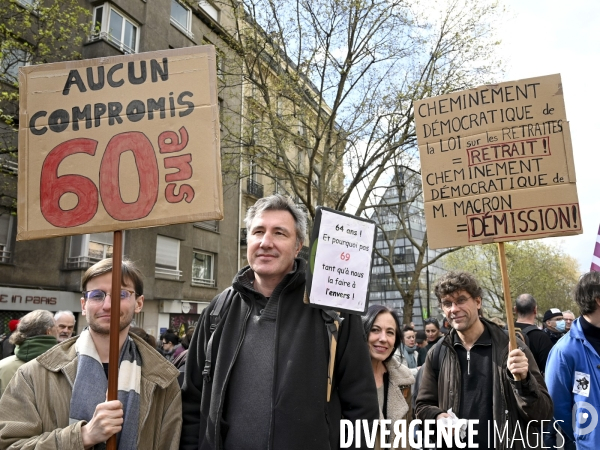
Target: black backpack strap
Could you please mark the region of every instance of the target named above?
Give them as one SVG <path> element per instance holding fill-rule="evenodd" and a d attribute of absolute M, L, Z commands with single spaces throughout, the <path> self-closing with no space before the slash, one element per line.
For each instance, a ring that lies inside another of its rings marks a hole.
<path fill-rule="evenodd" d="M 216 329 L 222 318 L 227 314 L 233 297 L 235 293 L 232 287 L 230 287 L 220 293 L 215 302 L 215 304 L 208 317 L 210 325 L 210 336 L 206 348 L 206 359 L 202 375 L 205 381 L 211 382 L 212 352 L 213 336 Z"/>
<path fill-rule="evenodd" d="M 525 335 L 527 335 L 532 331 L 536 330 L 541 331 L 537 326 L 533 325 L 528 325 L 527 327 L 521 328 L 521 332 Z"/>
<path fill-rule="evenodd" d="M 434 372 L 436 379 L 439 379 L 439 374 L 441 366 L 441 363 L 445 357 L 447 351 L 447 347 L 443 343 L 443 339 L 440 339 L 434 346 L 431 350 L 433 352 L 432 361 L 432 368 Z"/>

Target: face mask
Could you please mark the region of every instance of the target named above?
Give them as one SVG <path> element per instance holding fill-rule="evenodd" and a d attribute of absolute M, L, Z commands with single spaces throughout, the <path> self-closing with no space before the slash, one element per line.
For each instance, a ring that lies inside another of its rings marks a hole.
<path fill-rule="evenodd" d="M 565 331 L 566 327 L 565 321 L 563 320 L 558 320 L 557 322 L 556 320 L 556 325 L 555 327 L 558 331 L 563 332 Z"/>

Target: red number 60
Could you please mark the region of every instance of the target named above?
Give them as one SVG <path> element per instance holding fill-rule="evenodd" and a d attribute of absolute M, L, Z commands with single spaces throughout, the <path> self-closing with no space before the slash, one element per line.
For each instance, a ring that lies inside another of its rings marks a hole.
<path fill-rule="evenodd" d="M 73 227 L 84 224 L 93 218 L 97 211 L 98 205 L 98 191 L 94 183 L 88 178 L 81 175 L 68 175 L 58 176 L 58 168 L 63 159 L 73 154 L 80 153 L 86 153 L 93 156 L 96 151 L 97 141 L 84 138 L 77 138 L 62 143 L 55 147 L 45 158 L 42 168 L 40 191 L 40 205 L 42 214 L 46 220 L 54 226 L 64 228 Z M 59 206 L 60 198 L 67 193 L 74 193 L 78 199 L 77 205 L 69 210 L 64 210 Z"/>
<path fill-rule="evenodd" d="M 108 143 L 100 165 L 100 195 L 107 213 L 116 220 L 122 221 L 139 219 L 147 216 L 152 210 L 158 198 L 158 164 L 152 143 L 142 132 L 126 132 L 114 136 Z M 40 191 L 40 206 L 43 217 L 52 225 L 63 228 L 74 227 L 87 223 L 96 215 L 99 201 L 97 188 L 93 181 L 84 176 L 75 174 L 58 176 L 58 167 L 65 158 L 73 154 L 84 153 L 95 156 L 97 141 L 84 138 L 77 138 L 58 144 L 46 157 L 42 167 Z M 121 156 L 126 151 L 132 151 L 135 158 L 140 187 L 137 201 L 130 203 L 123 202 L 119 182 L 119 167 Z M 78 202 L 74 208 L 67 210 L 61 209 L 60 200 L 65 193 L 76 194 Z"/>

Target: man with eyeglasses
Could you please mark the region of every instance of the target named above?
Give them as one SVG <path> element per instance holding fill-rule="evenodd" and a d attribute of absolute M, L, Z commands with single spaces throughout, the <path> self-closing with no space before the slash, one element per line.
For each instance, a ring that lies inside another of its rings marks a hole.
<path fill-rule="evenodd" d="M 569 310 L 565 310 L 567 311 L 563 311 L 563 318 L 565 321 L 565 332 L 569 332 L 573 322 L 575 320 L 575 316 L 573 312 Z"/>
<path fill-rule="evenodd" d="M 0 401 L 0 448 L 91 448 L 102 444 L 117 433 L 118 449 L 178 449 L 181 426 L 181 395 L 177 379 L 178 371 L 147 343 L 129 330 L 134 315 L 142 310 L 144 301 L 142 274 L 131 261 L 122 261 L 122 281 L 120 300 L 119 341 L 120 350 L 118 400 L 106 401 L 109 352 L 109 335 L 111 320 L 112 259 L 105 259 L 89 268 L 82 278 L 83 295 L 81 299 L 82 314 L 90 325 L 75 339 L 68 340 L 54 347 L 33 361 L 21 366 L 9 384 Z"/>
<path fill-rule="evenodd" d="M 522 349 L 509 350 L 509 340 L 507 334 L 499 327 L 481 316 L 482 300 L 482 290 L 473 276 L 465 272 L 449 272 L 440 278 L 435 287 L 435 293 L 452 328 L 449 334 L 428 353 L 423 369 L 423 374 L 416 402 L 416 416 L 422 420 L 438 420 L 446 418 L 450 409 L 460 419 L 479 420 L 479 424 L 474 426 L 476 433 L 470 438 L 482 448 L 509 448 L 518 449 L 540 446 L 539 428 L 537 422 L 528 427 L 531 421 L 551 420 L 552 416 L 552 402 L 548 394 L 546 386 L 531 352 L 521 343 Z M 514 380 L 514 374 L 521 378 L 520 386 Z M 512 440 L 516 436 L 522 436 L 522 440 Z"/>

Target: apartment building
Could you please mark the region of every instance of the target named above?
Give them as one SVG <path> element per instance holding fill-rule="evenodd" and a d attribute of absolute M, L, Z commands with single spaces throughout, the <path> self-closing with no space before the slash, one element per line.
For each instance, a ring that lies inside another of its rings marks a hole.
<path fill-rule="evenodd" d="M 293 83 L 284 77 L 294 71 L 293 65 L 278 51 L 270 56 L 262 51 L 250 56 L 240 50 L 240 40 L 251 32 L 267 38 L 257 25 L 244 20 L 237 4 L 216 3 L 206 0 L 128 0 L 98 1 L 78 0 L 79 5 L 89 10 L 89 27 L 79 51 L 84 59 L 136 53 L 198 45 L 214 45 L 217 52 L 218 93 L 220 112 L 224 205 L 224 220 L 129 230 L 124 233 L 123 256 L 136 262 L 145 276 L 145 303 L 143 312 L 136 316 L 136 324 L 156 336 L 169 327 L 181 332 L 196 323 L 202 310 L 215 295 L 228 286 L 238 269 L 246 264 L 244 212 L 259 198 L 277 192 L 290 195 L 301 205 L 307 202 L 306 192 L 319 181 L 319 166 L 323 160 L 323 147 L 313 142 L 315 124 L 329 113 L 326 106 L 318 107 L 310 98 L 317 98 L 316 89 L 308 79 Z M 15 241 L 17 220 L 8 203 L 0 201 L 0 335 L 6 330 L 8 321 L 40 307 L 52 311 L 67 309 L 80 314 L 80 280 L 84 271 L 96 261 L 112 255 L 113 233 L 103 233 L 19 242 Z M 17 160 L 8 154 L 0 155 L 0 182 L 5 187 L 3 192 L 16 196 Z M 259 79 L 249 75 L 248 58 L 256 58 L 255 68 L 265 70 L 268 84 L 282 86 L 268 105 L 256 89 Z M 342 163 L 333 179 L 325 180 L 334 194 L 343 188 Z M 340 131 L 336 136 L 339 140 L 328 158 L 341 158 L 344 142 Z M 22 9 L 35 8 L 35 0 L 16 0 Z M 85 319 L 78 317 L 78 331 L 85 327 Z M 315 206 L 316 196 L 309 201 Z"/>
<path fill-rule="evenodd" d="M 370 218 L 377 223 L 376 248 L 381 255 L 374 254 L 369 290 L 370 304 L 382 304 L 394 309 L 402 318 L 405 300 L 396 285 L 392 272 L 404 288 L 408 290 L 414 278 L 420 251 L 411 241 L 412 238 L 418 246 L 422 245 L 426 230 L 420 173 L 404 166 L 397 166 L 392 180 L 381 197 Z M 432 292 L 435 279 L 442 271 L 437 263 L 422 269 L 416 279 L 416 286 L 411 320 L 418 329 L 423 329 L 423 319 L 429 317 L 439 317 L 440 312 L 435 297 Z M 426 264 L 437 255 L 439 251 L 426 248 L 423 252 L 422 264 Z"/>

